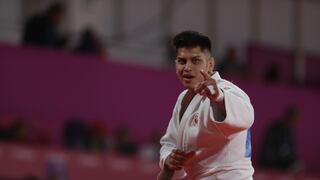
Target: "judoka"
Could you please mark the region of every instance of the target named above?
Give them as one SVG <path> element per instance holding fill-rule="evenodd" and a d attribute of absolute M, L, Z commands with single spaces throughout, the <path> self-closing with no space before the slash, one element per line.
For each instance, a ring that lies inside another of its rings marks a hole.
<path fill-rule="evenodd" d="M 179 179 L 187 176 L 188 179 L 192 179 L 211 180 L 215 179 L 224 180 L 248 180 L 252 179 L 254 171 L 251 161 L 251 151 L 250 128 L 254 121 L 254 109 L 247 94 L 233 83 L 221 78 L 218 72 L 214 71 L 215 61 L 211 53 L 211 42 L 208 37 L 200 33 L 193 31 L 184 31 L 175 36 L 173 40 L 173 44 L 176 52 L 176 72 L 179 79 L 186 89 L 179 95 L 166 131 L 160 142 L 162 146 L 160 152 L 160 164 L 161 170 L 158 176 L 158 180 L 169 179 Z"/>

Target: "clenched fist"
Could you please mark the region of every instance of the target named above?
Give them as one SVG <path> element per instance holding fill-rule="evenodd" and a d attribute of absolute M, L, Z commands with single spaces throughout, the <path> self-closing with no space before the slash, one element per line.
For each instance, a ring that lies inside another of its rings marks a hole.
<path fill-rule="evenodd" d="M 176 149 L 174 150 L 173 150 L 171 154 L 167 157 L 165 161 L 165 165 L 168 169 L 173 170 L 179 170 L 183 167 L 187 160 L 194 156 L 196 152 L 192 151 L 188 153 L 184 153 L 186 152 Z"/>

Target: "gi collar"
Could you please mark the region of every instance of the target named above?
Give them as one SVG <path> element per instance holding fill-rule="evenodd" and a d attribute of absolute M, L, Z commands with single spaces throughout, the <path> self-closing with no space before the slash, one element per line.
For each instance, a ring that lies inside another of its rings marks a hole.
<path fill-rule="evenodd" d="M 221 75 L 220 77 L 219 72 L 215 71 L 214 71 L 212 76 L 211 77 L 216 80 L 217 80 L 217 81 L 221 79 Z"/>

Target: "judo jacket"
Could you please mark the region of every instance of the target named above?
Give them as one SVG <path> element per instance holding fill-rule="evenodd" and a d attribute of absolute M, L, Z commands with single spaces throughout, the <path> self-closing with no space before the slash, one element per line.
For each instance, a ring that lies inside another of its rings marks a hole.
<path fill-rule="evenodd" d="M 179 149 L 186 152 L 195 151 L 196 155 L 187 161 L 182 170 L 175 171 L 174 175 L 174 179 L 184 178 L 187 174 L 190 179 L 204 179 L 234 180 L 251 179 L 254 171 L 251 162 L 251 151 L 250 128 L 254 121 L 254 110 L 247 94 L 234 84 L 221 78 L 217 71 L 211 77 L 217 81 L 218 87 L 223 91 L 225 104 L 226 116 L 223 121 L 217 121 L 216 115 L 217 108 L 207 97 L 196 94 L 191 101 L 181 119 L 179 121 L 179 114 L 181 107 L 181 103 L 187 90 L 183 91 L 179 96 L 175 105 L 174 110 L 165 134 L 160 141 L 162 146 L 160 152 L 160 167 L 163 168 L 165 160 L 173 149 Z"/>

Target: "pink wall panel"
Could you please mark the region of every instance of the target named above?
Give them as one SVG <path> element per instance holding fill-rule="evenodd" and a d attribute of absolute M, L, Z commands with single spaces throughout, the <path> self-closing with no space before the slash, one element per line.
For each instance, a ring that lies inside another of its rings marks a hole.
<path fill-rule="evenodd" d="M 91 57 L 80 57 L 66 53 L 20 47 L 13 47 L 0 45 L 0 121 L 15 116 L 25 116 L 34 124 L 46 127 L 52 134 L 56 142 L 61 142 L 61 130 L 65 119 L 71 116 L 77 116 L 92 121 L 97 119 L 106 122 L 112 129 L 124 124 L 132 129 L 136 138 L 142 141 L 150 138 L 152 133 L 159 130 L 163 133 L 170 118 L 175 101 L 182 88 L 173 70 L 156 70 L 107 62 Z M 292 103 L 297 105 L 301 112 L 301 118 L 296 129 L 296 133 L 299 155 L 309 170 L 320 171 L 319 161 L 320 141 L 314 140 L 320 137 L 320 132 L 318 128 L 320 124 L 320 120 L 316 113 L 318 109 L 317 105 L 320 100 L 319 91 L 314 89 L 298 88 L 289 87 L 284 85 L 268 85 L 261 83 L 255 83 L 232 79 L 231 80 L 247 92 L 250 97 L 255 109 L 255 123 L 252 129 L 253 153 L 255 160 L 259 154 L 259 149 L 262 137 L 268 124 L 280 116 L 287 106 Z"/>

